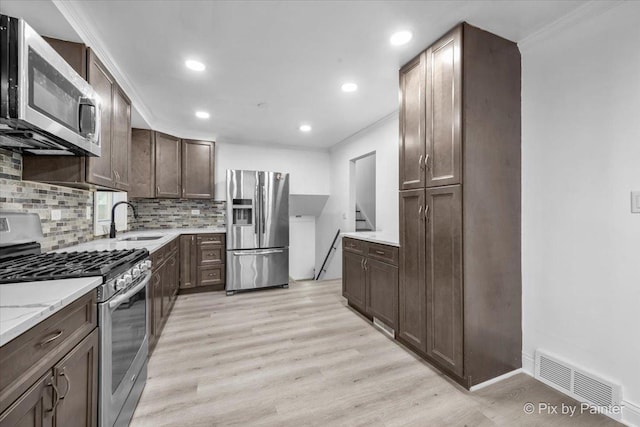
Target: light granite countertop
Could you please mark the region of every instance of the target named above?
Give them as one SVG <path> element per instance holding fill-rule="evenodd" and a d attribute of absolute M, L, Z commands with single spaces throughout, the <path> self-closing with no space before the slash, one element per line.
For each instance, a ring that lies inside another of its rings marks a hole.
<path fill-rule="evenodd" d="M 54 252 L 93 251 L 131 249 L 135 249 L 146 248 L 151 254 L 182 234 L 226 233 L 226 228 L 220 227 L 209 227 L 205 228 L 186 228 L 164 229 L 149 230 L 120 233 L 113 239 L 103 238 L 57 250 Z M 137 236 L 162 236 L 162 238 L 155 240 L 131 241 L 125 241 L 121 239 Z"/>
<path fill-rule="evenodd" d="M 391 233 L 383 231 L 363 231 L 359 232 L 345 232 L 341 233 L 342 236 L 376 243 L 394 246 L 399 247 L 399 241 L 398 236 L 394 235 Z"/>
<path fill-rule="evenodd" d="M 8 284 L 0 284 L 0 347 L 25 332 L 98 286 L 102 283 L 102 277 L 87 277 L 59 280 L 27 282 Z"/>

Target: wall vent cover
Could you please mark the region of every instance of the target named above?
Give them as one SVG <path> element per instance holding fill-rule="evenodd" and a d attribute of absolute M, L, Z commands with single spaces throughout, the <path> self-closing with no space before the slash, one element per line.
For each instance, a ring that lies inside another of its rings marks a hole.
<path fill-rule="evenodd" d="M 373 325 L 383 332 L 384 333 L 393 339 L 395 338 L 395 332 L 393 328 L 387 325 L 376 317 L 373 317 Z"/>
<path fill-rule="evenodd" d="M 536 352 L 535 377 L 544 383 L 568 395 L 581 402 L 600 407 L 618 406 L 622 403 L 621 386 L 601 378 L 577 367 L 568 362 L 538 350 Z M 613 418 L 620 419 L 620 414 L 606 414 Z"/>

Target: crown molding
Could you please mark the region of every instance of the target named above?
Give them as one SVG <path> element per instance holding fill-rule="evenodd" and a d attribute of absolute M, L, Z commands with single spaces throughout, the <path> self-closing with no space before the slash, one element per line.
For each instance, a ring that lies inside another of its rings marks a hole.
<path fill-rule="evenodd" d="M 603 14 L 607 11 L 623 4 L 626 0 L 616 0 L 606 1 L 592 0 L 542 27 L 538 30 L 524 38 L 517 43 L 521 51 L 526 51 L 528 47 L 555 34 L 575 25 L 589 18 Z"/>
<path fill-rule="evenodd" d="M 124 73 L 110 54 L 104 42 L 95 33 L 89 24 L 90 20 L 75 6 L 73 2 L 61 0 L 52 0 L 53 3 L 63 16 L 84 42 L 88 46 L 95 52 L 105 66 L 109 71 L 131 100 L 134 107 L 146 123 L 153 129 L 156 122 L 155 117 L 144 101 L 134 85 Z"/>

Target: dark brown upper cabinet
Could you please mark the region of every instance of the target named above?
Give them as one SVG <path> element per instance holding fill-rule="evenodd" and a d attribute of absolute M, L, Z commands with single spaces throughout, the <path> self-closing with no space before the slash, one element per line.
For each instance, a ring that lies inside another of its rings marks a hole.
<path fill-rule="evenodd" d="M 404 190 L 425 187 L 425 181 L 424 167 L 425 151 L 424 133 L 425 129 L 425 104 L 424 100 L 425 92 L 425 54 L 423 53 L 401 68 L 399 75 L 400 87 L 400 133 L 399 138 L 400 164 L 399 168 L 400 174 L 400 189 Z"/>
<path fill-rule="evenodd" d="M 181 156 L 182 152 L 180 139 L 163 133 L 156 132 L 155 139 L 155 165 L 156 187 L 155 198 L 180 198 L 182 193 L 181 178 Z"/>
<path fill-rule="evenodd" d="M 47 39 L 52 46 L 81 76 L 85 77 L 100 97 L 102 105 L 101 120 L 101 157 L 60 156 L 46 156 L 24 155 L 23 160 L 23 179 L 50 183 L 65 186 L 91 189 L 95 188 L 111 190 L 128 191 L 130 186 L 131 116 L 131 102 L 112 76 L 93 51 L 81 44 L 53 39 Z"/>
<path fill-rule="evenodd" d="M 426 52 L 426 64 L 427 68 L 426 77 L 426 130 L 425 134 L 426 148 L 424 167 L 426 174 L 426 186 L 431 187 L 461 183 L 461 112 L 462 76 L 461 61 L 462 27 L 457 27 L 435 43 Z"/>
<path fill-rule="evenodd" d="M 398 339 L 465 387 L 471 387 L 521 367 L 521 70 L 520 53 L 515 43 L 464 23 L 451 30 L 424 51 L 424 84 L 412 83 L 410 74 L 418 62 L 412 60 L 401 70 L 400 143 L 400 262 Z M 419 100 L 420 96 L 408 90 L 424 91 L 424 139 L 416 118 L 408 114 L 409 99 Z M 418 147 L 412 152 L 407 151 L 407 141 L 422 141 L 424 148 L 422 162 L 424 178 L 418 176 L 417 162 L 422 153 Z"/>
<path fill-rule="evenodd" d="M 132 171 L 132 182 L 130 196 L 134 198 L 165 198 L 214 199 L 215 143 L 208 141 L 184 140 L 173 136 L 150 130 L 142 129 L 132 129 L 132 161 L 135 166 Z"/>
<path fill-rule="evenodd" d="M 213 142 L 189 140 L 182 140 L 182 198 L 195 199 L 214 199 L 214 173 L 215 147 Z"/>

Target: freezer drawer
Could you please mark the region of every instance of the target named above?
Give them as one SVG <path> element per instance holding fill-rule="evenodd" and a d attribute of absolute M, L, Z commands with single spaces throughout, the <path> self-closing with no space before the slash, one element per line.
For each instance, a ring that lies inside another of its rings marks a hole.
<path fill-rule="evenodd" d="M 233 250 L 227 251 L 227 268 L 226 291 L 233 291 L 253 289 L 273 286 L 288 285 L 288 265 L 289 259 L 288 248 L 271 248 L 269 249 Z"/>

